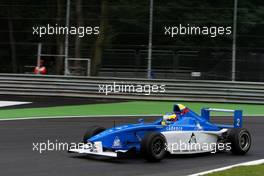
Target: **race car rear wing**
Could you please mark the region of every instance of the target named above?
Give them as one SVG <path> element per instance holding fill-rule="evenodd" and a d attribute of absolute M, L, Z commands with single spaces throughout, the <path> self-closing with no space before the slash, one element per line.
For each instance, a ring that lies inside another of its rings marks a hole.
<path fill-rule="evenodd" d="M 201 111 L 201 117 L 202 117 L 209 121 L 210 119 L 210 113 L 211 111 L 218 112 L 222 112 L 233 113 L 233 119 L 234 117 L 233 125 L 217 125 L 221 127 L 234 128 L 241 128 L 242 126 L 242 110 L 235 110 L 225 109 L 209 108 L 202 108 Z"/>

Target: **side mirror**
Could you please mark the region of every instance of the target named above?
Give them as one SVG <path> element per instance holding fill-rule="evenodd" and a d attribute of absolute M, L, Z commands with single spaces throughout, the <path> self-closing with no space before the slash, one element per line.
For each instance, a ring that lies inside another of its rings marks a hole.
<path fill-rule="evenodd" d="M 141 118 L 139 119 L 138 120 L 139 123 L 144 123 L 144 119 Z"/>

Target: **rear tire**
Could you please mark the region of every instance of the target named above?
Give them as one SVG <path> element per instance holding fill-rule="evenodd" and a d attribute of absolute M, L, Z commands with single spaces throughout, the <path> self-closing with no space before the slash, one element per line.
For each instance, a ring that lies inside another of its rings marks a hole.
<path fill-rule="evenodd" d="M 156 162 L 160 161 L 165 157 L 166 153 L 166 148 L 165 150 L 166 145 L 166 141 L 164 136 L 160 133 L 154 132 L 148 132 L 150 133 L 146 133 L 142 141 L 141 142 L 141 152 L 145 159 L 151 162 Z"/>
<path fill-rule="evenodd" d="M 248 130 L 244 128 L 233 128 L 235 129 L 230 129 L 228 132 L 228 142 L 232 143 L 231 144 L 231 152 L 234 154 L 238 155 L 242 155 L 246 154 L 249 150 L 250 149 L 252 140 L 251 141 L 251 136 Z"/>
<path fill-rule="evenodd" d="M 87 131 L 85 133 L 83 137 L 83 142 L 86 143 L 87 143 L 87 140 L 93 136 L 94 136 L 100 133 L 105 130 L 105 128 L 100 126 L 92 126 L 90 127 L 89 127 Z"/>

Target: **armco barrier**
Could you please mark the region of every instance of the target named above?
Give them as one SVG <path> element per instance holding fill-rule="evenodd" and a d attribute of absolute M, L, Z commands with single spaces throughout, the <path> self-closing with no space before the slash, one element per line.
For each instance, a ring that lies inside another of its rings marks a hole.
<path fill-rule="evenodd" d="M 240 82 L 218 81 L 179 80 L 173 80 L 169 79 L 165 80 L 161 80 L 155 79 L 156 80 L 140 79 L 124 78 L 102 77 L 84 77 L 62 76 L 49 76 L 35 75 L 13 74 L 0 74 L 0 94 L 11 95 L 24 95 L 47 96 L 83 97 L 113 98 L 122 99 L 149 100 L 195 101 L 220 102 L 230 102 L 253 103 L 264 104 L 264 83 L 252 82 Z M 107 95 L 99 92 L 99 85 L 106 84 L 113 84 L 113 82 L 120 84 L 137 84 L 144 85 L 149 84 L 151 85 L 156 84 L 160 85 L 162 84 L 166 85 L 166 92 L 162 93 L 152 93 L 149 95 L 145 95 L 142 93 L 110 93 Z"/>

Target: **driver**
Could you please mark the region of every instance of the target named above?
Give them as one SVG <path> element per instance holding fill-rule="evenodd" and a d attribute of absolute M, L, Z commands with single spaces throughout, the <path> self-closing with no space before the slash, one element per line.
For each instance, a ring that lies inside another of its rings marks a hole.
<path fill-rule="evenodd" d="M 168 113 L 164 115 L 163 114 L 163 119 L 161 124 L 164 125 L 168 125 L 176 121 L 178 120 L 176 119 L 178 119 L 176 114 L 174 113 Z"/>

